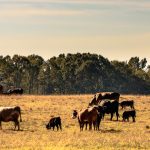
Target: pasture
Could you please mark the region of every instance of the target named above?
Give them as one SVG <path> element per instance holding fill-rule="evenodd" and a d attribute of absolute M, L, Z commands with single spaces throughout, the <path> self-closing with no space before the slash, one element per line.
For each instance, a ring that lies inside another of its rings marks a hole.
<path fill-rule="evenodd" d="M 0 130 L 0 149 L 16 149 L 30 150 L 34 149 L 53 150 L 80 150 L 115 149 L 126 149 L 150 149 L 150 96 L 144 96 L 122 95 L 120 96 L 129 99 L 133 99 L 135 102 L 135 108 L 137 112 L 136 122 L 134 124 L 130 118 L 130 122 L 122 122 L 122 117 L 120 117 L 118 123 L 115 116 L 111 122 L 109 119 L 111 115 L 107 115 L 105 119 L 101 123 L 100 127 L 100 131 L 86 131 L 80 132 L 79 125 L 77 119 L 73 120 L 71 117 L 72 113 L 72 110 L 76 109 L 79 110 L 87 107 L 90 100 L 92 99 L 93 95 L 80 95 L 58 96 L 24 96 L 0 96 L 0 106 L 20 106 L 22 110 L 22 118 L 23 122 L 20 123 L 21 131 L 13 131 L 14 126 L 12 122 L 6 123 L 2 122 L 2 126 L 3 130 Z M 62 120 L 62 131 L 55 131 L 45 129 L 45 125 L 49 120 L 51 116 L 61 116 Z M 122 116 L 122 110 L 119 110 L 120 116 Z"/>

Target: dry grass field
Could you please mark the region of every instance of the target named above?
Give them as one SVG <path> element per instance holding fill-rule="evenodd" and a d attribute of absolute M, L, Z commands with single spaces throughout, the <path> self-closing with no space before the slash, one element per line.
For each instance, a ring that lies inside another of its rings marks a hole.
<path fill-rule="evenodd" d="M 121 117 L 117 123 L 115 116 L 113 121 L 109 121 L 110 116 L 106 116 L 106 117 L 101 123 L 101 131 L 86 131 L 80 132 L 78 123 L 77 119 L 74 120 L 71 118 L 72 110 L 75 109 L 79 110 L 83 108 L 86 108 L 93 95 L 71 95 L 69 96 L 0 96 L 0 106 L 12 106 L 19 105 L 22 109 L 22 116 L 23 122 L 21 122 L 21 131 L 13 131 L 14 125 L 12 122 L 6 123 L 2 123 L 3 130 L 0 130 L 0 150 L 5 149 L 16 149 L 30 150 L 34 149 L 53 150 L 74 150 L 79 149 L 84 150 L 115 149 L 113 150 L 120 149 L 120 150 L 127 149 L 150 149 L 150 96 L 141 96 L 123 95 L 121 96 L 127 99 L 133 99 L 135 102 L 135 106 L 137 113 L 136 121 L 137 122 L 133 123 L 130 118 L 130 122 L 123 122 Z M 62 120 L 62 124 L 63 130 L 59 132 L 45 129 L 45 125 L 49 120 L 51 116 L 61 116 Z M 119 110 L 120 116 L 122 115 L 122 110 Z"/>

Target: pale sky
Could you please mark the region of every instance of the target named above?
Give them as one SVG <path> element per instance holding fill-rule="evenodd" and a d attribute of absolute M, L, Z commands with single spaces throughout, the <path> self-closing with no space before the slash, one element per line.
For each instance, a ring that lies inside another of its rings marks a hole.
<path fill-rule="evenodd" d="M 17 54 L 26 56 L 34 53 L 41 56 L 46 59 L 50 58 L 53 56 L 57 56 L 62 53 L 74 53 L 81 52 L 79 53 L 87 52 L 99 54 L 112 60 L 127 60 L 133 56 L 138 56 L 142 58 L 146 57 L 150 61 L 150 0 L 0 0 L 0 55 L 11 55 Z"/>

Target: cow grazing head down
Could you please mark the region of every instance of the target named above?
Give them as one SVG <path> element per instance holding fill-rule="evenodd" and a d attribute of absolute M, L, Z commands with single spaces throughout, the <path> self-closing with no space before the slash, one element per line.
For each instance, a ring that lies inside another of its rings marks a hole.
<path fill-rule="evenodd" d="M 59 129 L 62 130 L 61 118 L 59 117 L 54 117 L 52 118 L 51 118 L 49 122 L 46 126 L 47 129 L 49 129 L 53 128 L 54 131 L 55 127 L 57 127 L 57 132 Z"/>
<path fill-rule="evenodd" d="M 77 118 L 78 113 L 77 110 L 73 110 L 72 116 L 72 120 L 73 119 Z"/>
<path fill-rule="evenodd" d="M 20 126 L 18 118 L 19 118 L 20 115 L 20 123 L 22 121 L 21 114 L 21 110 L 19 106 L 14 106 L 16 107 L 0 107 L 0 128 L 2 129 L 1 121 L 2 122 L 6 122 L 13 121 L 15 124 L 15 130 L 18 125 L 18 130 L 20 130 Z"/>

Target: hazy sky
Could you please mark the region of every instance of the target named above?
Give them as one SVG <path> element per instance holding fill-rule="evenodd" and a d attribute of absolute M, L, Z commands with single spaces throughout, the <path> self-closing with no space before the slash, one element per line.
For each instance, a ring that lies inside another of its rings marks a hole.
<path fill-rule="evenodd" d="M 18 54 L 27 56 L 34 53 L 40 55 L 44 58 L 47 59 L 53 56 L 57 56 L 61 53 L 65 53 L 87 52 L 100 54 L 112 60 L 114 59 L 121 60 L 128 60 L 132 56 L 138 56 L 141 58 L 145 57 L 150 60 L 150 0 L 0 0 L 0 55 L 9 55 Z"/>

